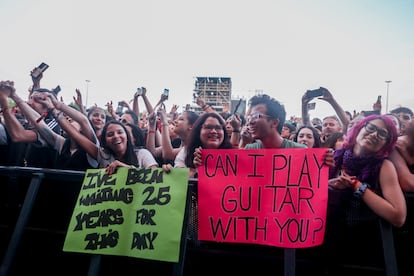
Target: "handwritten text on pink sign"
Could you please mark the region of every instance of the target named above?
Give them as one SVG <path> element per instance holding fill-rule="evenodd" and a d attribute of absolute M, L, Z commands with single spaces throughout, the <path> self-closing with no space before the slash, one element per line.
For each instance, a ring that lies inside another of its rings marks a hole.
<path fill-rule="evenodd" d="M 262 150 L 203 150 L 203 165 L 199 167 L 198 191 L 199 239 L 224 242 L 264 244 L 288 248 L 297 248 L 310 247 L 322 244 L 325 228 L 328 188 L 328 167 L 322 163 L 327 149 L 264 149 Z"/>

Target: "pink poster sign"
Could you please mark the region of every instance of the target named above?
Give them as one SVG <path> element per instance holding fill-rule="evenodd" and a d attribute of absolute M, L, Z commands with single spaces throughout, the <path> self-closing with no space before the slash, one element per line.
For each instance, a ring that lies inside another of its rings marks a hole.
<path fill-rule="evenodd" d="M 321 245 L 324 239 L 328 191 L 328 167 L 322 163 L 327 149 L 264 149 L 260 150 L 203 150 L 203 165 L 199 167 L 198 192 L 199 240 L 236 243 L 262 244 L 286 248 L 303 248 Z"/>

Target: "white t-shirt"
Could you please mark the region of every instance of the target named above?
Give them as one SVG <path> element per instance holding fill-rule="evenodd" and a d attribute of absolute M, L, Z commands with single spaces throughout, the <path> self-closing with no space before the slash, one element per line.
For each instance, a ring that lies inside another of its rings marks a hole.
<path fill-rule="evenodd" d="M 185 160 L 187 152 L 185 146 L 183 146 L 177 154 L 175 159 L 174 162 L 174 167 L 177 168 L 186 168 L 187 166 L 185 164 Z"/>
<path fill-rule="evenodd" d="M 138 166 L 142 168 L 148 168 L 154 165 L 158 167 L 158 164 L 153 156 L 149 150 L 142 148 L 135 148 L 134 151 L 137 157 L 138 161 Z M 97 160 L 100 168 L 105 168 L 110 164 L 115 161 L 115 159 L 113 155 L 109 153 L 108 153 L 101 147 L 99 148 Z"/>

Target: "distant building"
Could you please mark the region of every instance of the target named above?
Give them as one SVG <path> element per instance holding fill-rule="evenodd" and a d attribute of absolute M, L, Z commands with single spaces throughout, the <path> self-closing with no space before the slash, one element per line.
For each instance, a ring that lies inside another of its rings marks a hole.
<path fill-rule="evenodd" d="M 228 107 L 231 103 L 232 95 L 232 85 L 231 78 L 227 77 L 197 77 L 195 83 L 194 94 L 194 98 L 199 98 L 203 99 L 205 103 L 213 107 L 217 111 L 222 113 L 224 107 Z M 194 109 L 197 111 L 201 111 L 201 108 L 198 107 Z"/>
<path fill-rule="evenodd" d="M 234 113 L 237 107 L 237 113 L 244 115 L 246 110 L 246 100 L 239 97 L 233 98 L 232 93 L 232 83 L 231 78 L 227 77 L 196 77 L 193 98 L 193 105 L 188 104 L 186 107 L 186 110 L 190 110 L 198 112 L 204 111 L 195 103 L 195 99 L 199 98 L 203 99 L 204 103 L 209 105 L 213 107 L 217 112 L 229 111 L 230 113 Z"/>

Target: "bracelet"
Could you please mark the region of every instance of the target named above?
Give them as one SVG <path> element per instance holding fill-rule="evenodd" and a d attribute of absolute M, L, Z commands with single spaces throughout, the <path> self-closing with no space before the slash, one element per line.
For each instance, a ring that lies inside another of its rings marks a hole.
<path fill-rule="evenodd" d="M 356 190 L 353 194 L 356 198 L 361 199 L 366 190 L 370 188 L 370 185 L 366 183 L 362 183 Z"/>
<path fill-rule="evenodd" d="M 40 116 L 36 121 L 36 123 L 38 123 L 42 120 L 46 118 L 48 114 L 48 112 L 44 112 L 41 114 L 41 118 Z"/>
<path fill-rule="evenodd" d="M 234 130 L 233 128 L 232 132 L 236 133 L 240 133 L 240 130 Z"/>
<path fill-rule="evenodd" d="M 149 129 L 148 134 L 155 133 L 155 130 L 150 130 Z"/>
<path fill-rule="evenodd" d="M 353 188 L 354 192 L 358 190 L 357 189 L 363 184 L 357 179 L 354 179 L 351 184 L 352 186 L 352 190 Z"/>

